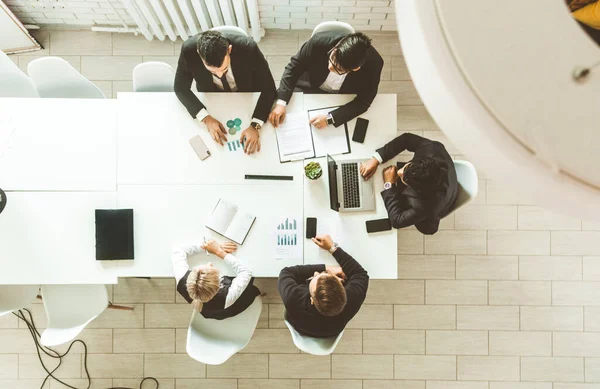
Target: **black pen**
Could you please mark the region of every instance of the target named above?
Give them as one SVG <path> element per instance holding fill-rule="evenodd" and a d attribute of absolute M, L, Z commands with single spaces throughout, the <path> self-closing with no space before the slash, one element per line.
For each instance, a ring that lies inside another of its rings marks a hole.
<path fill-rule="evenodd" d="M 245 174 L 245 179 L 266 180 L 276 180 L 293 181 L 293 176 L 288 176 L 268 175 L 255 175 Z"/>

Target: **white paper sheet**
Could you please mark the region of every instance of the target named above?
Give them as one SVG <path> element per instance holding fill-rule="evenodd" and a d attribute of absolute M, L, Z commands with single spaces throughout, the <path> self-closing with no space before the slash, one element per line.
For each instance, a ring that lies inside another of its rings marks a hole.
<path fill-rule="evenodd" d="M 272 237 L 275 249 L 275 258 L 284 260 L 293 259 L 303 259 L 303 225 L 302 216 L 291 216 L 280 219 L 273 227 L 273 237 Z"/>
<path fill-rule="evenodd" d="M 347 153 L 350 151 L 349 148 L 345 125 L 340 125 L 337 129 L 334 125 L 329 125 L 322 129 L 318 129 L 310 125 L 313 138 L 315 154 L 316 157 L 322 157 L 327 154 L 332 155 Z M 330 107 L 322 109 L 312 110 L 308 112 L 309 119 L 321 115 L 326 115 L 337 107 Z"/>
<path fill-rule="evenodd" d="M 301 112 L 294 112 L 286 114 L 285 121 L 276 130 L 277 139 L 280 159 L 281 162 L 310 158 L 315 156 L 312 139 L 310 131 L 310 126 L 306 117 L 306 113 L 303 111 Z"/>

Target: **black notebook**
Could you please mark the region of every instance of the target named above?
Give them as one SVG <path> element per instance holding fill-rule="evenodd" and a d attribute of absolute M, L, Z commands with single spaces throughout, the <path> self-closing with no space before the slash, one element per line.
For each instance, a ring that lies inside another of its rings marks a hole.
<path fill-rule="evenodd" d="M 133 209 L 118 209 L 116 210 L 95 210 L 96 230 L 96 260 L 134 260 L 133 217 Z"/>

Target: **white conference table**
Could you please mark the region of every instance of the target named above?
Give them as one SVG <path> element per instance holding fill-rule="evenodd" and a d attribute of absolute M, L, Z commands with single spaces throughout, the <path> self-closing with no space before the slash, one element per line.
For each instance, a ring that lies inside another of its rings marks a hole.
<path fill-rule="evenodd" d="M 314 182 L 303 177 L 303 161 L 280 163 L 273 127 L 267 124 L 261 132 L 261 152 L 251 156 L 217 145 L 197 121 L 192 119 L 173 93 L 121 93 L 116 101 L 94 100 L 6 99 L 15 115 L 0 115 L 0 124 L 15 123 L 8 160 L 0 157 L 0 173 L 9 169 L 12 180 L 0 181 L 0 187 L 7 190 L 8 204 L 0 219 L 0 284 L 116 283 L 119 277 L 172 277 L 170 257 L 172 248 L 181 243 L 219 237 L 203 225 L 219 198 L 223 198 L 256 215 L 258 219 L 237 254 L 248 261 L 257 277 L 276 277 L 284 266 L 307 263 L 333 263 L 328 253 L 320 253 L 309 240 L 305 240 L 303 258 L 280 260 L 274 256 L 275 226 L 288 216 L 303 222 L 308 215 L 319 218 L 319 232 L 330 232 L 336 240 L 363 264 L 373 278 L 397 278 L 397 236 L 396 231 L 367 235 L 363 221 L 385 217 L 385 209 L 378 194 L 377 211 L 339 214 L 329 209 L 326 175 Z M 105 208 L 134 208 L 135 261 L 95 261 L 94 210 Z M 364 145 L 352 142 L 352 153 L 334 158 L 339 159 L 369 157 L 375 149 L 395 136 L 396 112 L 395 95 L 379 95 L 367 113 L 361 116 L 371 120 Z M 258 94 L 199 94 L 213 115 L 224 122 L 236 118 L 242 119 L 241 131 L 246 128 Z M 50 148 L 41 147 L 46 136 L 36 137 L 40 123 L 32 120 L 15 122 L 18 113 L 30 112 L 32 105 L 42 107 L 51 103 L 57 114 L 45 109 L 44 128 L 55 136 L 50 144 L 60 145 L 64 154 L 55 157 Z M 287 112 L 346 103 L 351 96 L 295 94 Z M 213 154 L 206 160 L 201 162 L 187 142 L 199 133 Z M 40 173 L 28 165 L 22 166 L 14 162 L 39 161 L 25 143 L 28 138 L 43 152 L 39 157 L 49 159 Z M 243 179 L 245 174 L 293 175 L 294 181 L 252 181 Z M 202 254 L 191 258 L 192 265 L 210 261 L 231 275 L 231 270 L 216 257 Z M 62 131 L 64 119 L 74 107 L 81 108 L 66 128 Z M 25 177 L 19 181 L 16 170 L 24 171 Z M 354 126 L 353 121 L 347 124 L 351 137 Z M 75 128 L 90 129 L 82 134 L 76 133 Z M 238 132 L 229 139 L 240 138 Z M 325 225 L 332 231 L 321 231 Z"/>
<path fill-rule="evenodd" d="M 0 98 L 0 188 L 7 191 L 116 191 L 116 152 L 117 102 L 113 100 L 78 99 Z"/>

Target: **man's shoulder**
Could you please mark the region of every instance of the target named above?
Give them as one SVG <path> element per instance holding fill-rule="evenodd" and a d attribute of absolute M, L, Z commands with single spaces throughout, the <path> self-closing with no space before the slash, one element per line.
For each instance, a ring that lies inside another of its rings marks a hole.
<path fill-rule="evenodd" d="M 188 53 L 190 51 L 197 52 L 197 43 L 200 33 L 189 38 L 183 42 L 181 51 L 184 53 Z"/>
<path fill-rule="evenodd" d="M 234 49 L 248 51 L 252 51 L 257 49 L 258 47 L 257 43 L 250 37 L 237 34 L 225 34 L 225 35 L 233 47 Z"/>
<path fill-rule="evenodd" d="M 364 66 L 367 67 L 371 67 L 376 69 L 383 68 L 384 63 L 383 59 L 374 46 L 372 46 L 367 50 L 366 57 L 366 61 Z"/>
<path fill-rule="evenodd" d="M 339 31 L 323 31 L 325 32 L 320 32 L 313 35 L 309 40 L 310 43 L 315 46 L 321 46 L 332 47 L 343 38 L 343 37 L 347 35 Z"/>

